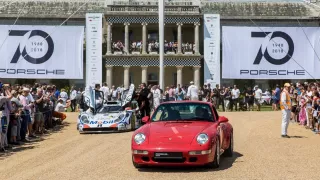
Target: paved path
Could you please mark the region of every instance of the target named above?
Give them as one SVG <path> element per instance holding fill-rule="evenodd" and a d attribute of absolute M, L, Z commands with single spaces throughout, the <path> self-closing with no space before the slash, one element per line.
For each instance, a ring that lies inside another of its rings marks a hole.
<path fill-rule="evenodd" d="M 280 112 L 234 112 L 232 113 L 221 113 L 229 118 L 234 127 L 235 149 L 235 155 L 231 158 L 223 158 L 219 169 L 214 170 L 203 168 L 188 168 L 168 169 L 162 168 L 137 170 L 132 166 L 130 145 L 132 132 L 126 133 L 80 135 L 76 130 L 76 122 L 77 114 L 68 114 L 68 118 L 65 123 L 66 125 L 62 129 L 42 138 L 43 140 L 26 145 L 16 149 L 11 153 L 4 155 L 0 155 L 0 179 L 11 179 L 15 180 L 30 179 L 56 179 L 60 180 L 73 179 L 88 179 L 92 180 L 97 179 L 137 179 L 141 180 L 160 179 L 192 179 L 196 180 L 205 179 L 290 179 L 319 179 L 320 154 L 320 136 L 315 134 L 308 130 L 295 124 L 290 124 L 289 129 L 289 134 L 295 138 L 285 139 L 280 138 Z"/>

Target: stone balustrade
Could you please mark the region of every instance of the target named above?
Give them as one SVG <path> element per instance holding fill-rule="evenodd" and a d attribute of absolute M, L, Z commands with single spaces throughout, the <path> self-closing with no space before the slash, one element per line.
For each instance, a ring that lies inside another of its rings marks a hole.
<path fill-rule="evenodd" d="M 227 2 L 204 2 L 201 4 L 202 8 L 201 8 L 203 13 L 212 12 L 219 13 L 223 17 L 231 17 L 229 18 L 235 17 L 237 18 L 242 16 L 246 18 L 249 17 L 279 17 L 283 16 L 288 17 L 311 17 L 315 15 L 313 8 L 304 3 L 290 3 L 280 2 L 276 3 L 250 2 L 243 3 L 239 2 L 231 2 L 233 3 Z"/>
<path fill-rule="evenodd" d="M 222 18 L 237 18 L 241 17 L 246 18 L 250 17 L 255 18 L 263 17 L 268 18 L 288 17 L 289 18 L 313 18 L 318 17 L 318 11 L 319 7 L 302 2 L 294 2 L 290 3 L 286 2 L 249 2 L 211 1 L 201 0 L 192 1 L 188 0 L 168 1 L 166 0 L 166 14 L 173 15 L 175 14 L 180 15 L 190 15 L 204 13 L 219 13 Z M 64 18 L 69 16 L 78 10 L 86 1 L 84 0 L 51 0 L 19 1 L 13 2 L 0 0 L 0 17 L 16 17 L 21 9 L 21 13 L 20 17 L 53 18 Z M 94 1 L 90 1 L 79 10 L 72 18 L 85 18 L 85 13 L 90 12 L 103 13 L 107 15 L 126 14 L 136 14 L 153 15 L 157 14 L 158 9 L 157 5 L 157 1 L 153 0 L 147 1 L 131 1 L 127 0 L 123 1 L 119 0 L 98 0 Z"/>

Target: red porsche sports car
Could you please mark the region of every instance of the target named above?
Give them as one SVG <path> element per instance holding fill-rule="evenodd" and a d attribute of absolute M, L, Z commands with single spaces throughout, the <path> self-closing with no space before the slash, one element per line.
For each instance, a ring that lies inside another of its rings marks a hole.
<path fill-rule="evenodd" d="M 218 115 L 217 111 L 211 103 L 196 101 L 177 101 L 161 103 L 150 117 L 143 117 L 144 125 L 135 131 L 132 137 L 132 159 L 134 167 L 138 168 L 146 166 L 179 166 L 206 165 L 213 168 L 219 167 L 221 155 L 232 156 L 233 152 L 233 128 L 226 117 Z"/>

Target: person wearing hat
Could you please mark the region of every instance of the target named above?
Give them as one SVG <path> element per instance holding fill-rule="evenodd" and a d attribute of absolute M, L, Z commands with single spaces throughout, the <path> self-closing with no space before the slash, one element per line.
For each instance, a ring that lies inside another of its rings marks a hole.
<path fill-rule="evenodd" d="M 60 97 L 57 101 L 57 104 L 53 113 L 53 117 L 58 118 L 62 120 L 66 119 L 66 114 L 63 113 L 65 110 L 66 107 L 67 109 L 70 104 L 68 102 L 65 106 L 63 103 L 65 101 L 61 98 Z"/>
<path fill-rule="evenodd" d="M 198 101 L 199 100 L 198 93 L 198 87 L 194 85 L 194 83 L 192 80 L 190 83 L 190 86 L 188 87 L 187 96 L 190 100 L 194 101 Z"/>
<path fill-rule="evenodd" d="M 290 85 L 289 83 L 285 83 L 284 86 L 284 88 L 281 94 L 280 99 L 280 108 L 282 112 L 282 137 L 285 138 L 289 138 L 291 137 L 287 135 L 287 131 L 291 115 L 291 106 L 292 108 L 291 100 L 289 92 Z"/>

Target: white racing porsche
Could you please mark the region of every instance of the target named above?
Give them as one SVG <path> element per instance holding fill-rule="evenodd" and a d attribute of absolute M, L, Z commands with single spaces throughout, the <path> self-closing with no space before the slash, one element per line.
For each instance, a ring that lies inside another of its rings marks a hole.
<path fill-rule="evenodd" d="M 129 90 L 126 91 L 122 97 L 122 101 L 114 101 L 108 102 L 103 104 L 104 98 L 99 95 L 99 93 L 93 92 L 96 90 L 89 88 L 87 94 L 90 94 L 89 99 L 86 94 L 87 101 L 89 107 L 86 111 L 82 111 L 79 115 L 78 119 L 77 128 L 80 133 L 93 133 L 108 132 L 129 131 L 134 130 L 140 127 L 141 123 L 141 119 L 137 117 L 136 111 L 129 108 L 125 108 L 124 105 L 128 103 L 131 99 L 133 90 L 134 90 L 134 86 L 131 86 Z M 100 98 L 94 97 L 95 96 L 100 96 Z"/>

